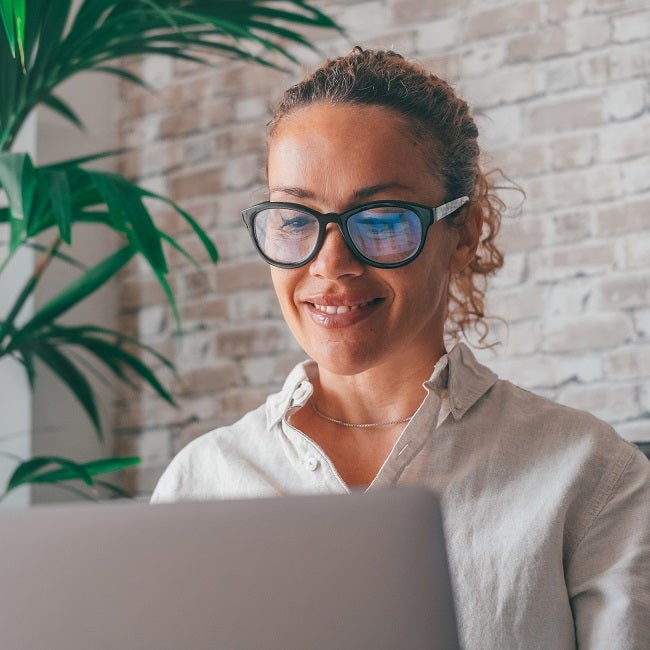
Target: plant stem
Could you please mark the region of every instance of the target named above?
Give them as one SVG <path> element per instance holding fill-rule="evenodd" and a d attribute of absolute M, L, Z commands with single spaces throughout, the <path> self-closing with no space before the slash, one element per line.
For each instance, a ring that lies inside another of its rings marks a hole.
<path fill-rule="evenodd" d="M 13 323 L 30 295 L 31 295 L 45 270 L 55 255 L 62 242 L 61 236 L 58 236 L 49 248 L 41 257 L 15 302 L 5 321 L 0 324 L 0 358 L 6 353 L 7 347 L 3 348 L 3 344 L 7 335 L 13 327 Z"/>

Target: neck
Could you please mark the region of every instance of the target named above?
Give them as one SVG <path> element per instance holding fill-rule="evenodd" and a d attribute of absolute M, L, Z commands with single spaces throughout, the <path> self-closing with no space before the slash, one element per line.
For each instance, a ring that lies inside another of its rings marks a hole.
<path fill-rule="evenodd" d="M 355 423 L 375 423 L 392 422 L 410 417 L 417 410 L 425 395 L 425 390 L 422 385 L 431 375 L 436 363 L 444 353 L 444 348 L 427 358 L 423 358 L 412 364 L 384 364 L 353 375 L 341 375 L 332 373 L 319 366 L 319 376 L 314 382 L 314 402 L 318 410 L 330 417 L 344 422 Z"/>

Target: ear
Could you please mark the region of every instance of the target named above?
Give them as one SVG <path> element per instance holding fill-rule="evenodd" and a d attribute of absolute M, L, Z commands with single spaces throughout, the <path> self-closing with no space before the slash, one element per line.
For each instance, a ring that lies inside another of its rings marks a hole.
<path fill-rule="evenodd" d="M 480 240 L 483 222 L 483 211 L 481 206 L 477 203 L 471 202 L 467 208 L 469 213 L 464 222 L 455 228 L 458 234 L 455 247 L 450 258 L 449 271 L 453 274 L 457 274 L 467 267 L 475 257 Z"/>

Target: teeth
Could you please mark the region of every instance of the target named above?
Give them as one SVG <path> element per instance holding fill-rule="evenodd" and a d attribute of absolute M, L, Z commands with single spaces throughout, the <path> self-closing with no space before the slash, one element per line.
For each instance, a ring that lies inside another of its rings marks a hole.
<path fill-rule="evenodd" d="M 370 304 L 370 302 L 366 302 L 361 304 L 351 305 L 347 306 L 347 305 L 336 306 L 330 305 L 322 305 L 314 304 L 314 306 L 317 310 L 327 314 L 340 314 L 348 312 Z"/>

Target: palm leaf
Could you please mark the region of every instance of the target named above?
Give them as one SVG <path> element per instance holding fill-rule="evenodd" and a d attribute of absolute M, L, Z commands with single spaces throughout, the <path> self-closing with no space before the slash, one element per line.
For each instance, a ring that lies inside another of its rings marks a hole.
<path fill-rule="evenodd" d="M 9 205 L 11 231 L 10 242 L 10 252 L 14 251 L 25 239 L 28 227 L 37 179 L 31 159 L 27 154 L 17 153 L 0 153 L 0 186 L 5 191 Z"/>
<path fill-rule="evenodd" d="M 21 339 L 40 327 L 52 322 L 59 316 L 84 299 L 105 283 L 109 279 L 121 268 L 132 259 L 134 252 L 131 247 L 126 246 L 106 258 L 71 283 L 66 288 L 40 308 L 28 322 L 24 325 L 7 350 L 11 351 Z"/>
<path fill-rule="evenodd" d="M 8 42 L 11 53 L 14 58 L 18 55 L 24 68 L 24 46 L 25 24 L 25 0 L 0 0 L 0 16 Z"/>
<path fill-rule="evenodd" d="M 19 465 L 13 473 L 8 482 L 7 489 L 8 491 L 12 490 L 21 485 L 38 481 L 38 476 L 43 476 L 42 472 L 43 468 L 54 464 L 65 468 L 67 474 L 75 479 L 79 479 L 88 485 L 92 485 L 92 478 L 88 472 L 80 465 L 65 458 L 53 456 L 45 456 L 41 457 L 35 457 Z"/>
<path fill-rule="evenodd" d="M 139 348 L 154 357 L 161 363 L 168 368 L 173 371 L 174 369 L 172 362 L 154 348 L 143 343 L 138 339 L 125 334 L 124 333 L 93 325 L 83 325 L 79 326 L 66 326 L 65 329 L 74 334 L 85 335 L 90 334 L 112 338 L 122 344 L 129 344 Z M 52 331 L 57 334 L 57 330 L 53 327 Z M 56 326 L 57 329 L 63 326 Z"/>
<path fill-rule="evenodd" d="M 52 332 L 56 337 L 61 339 L 67 344 L 81 347 L 94 355 L 109 368 L 121 379 L 125 378 L 122 366 L 126 366 L 144 380 L 165 400 L 172 405 L 177 405 L 168 391 L 164 388 L 151 369 L 137 357 L 125 350 L 123 346 L 96 337 L 88 336 L 78 330 L 72 329 L 67 332 L 59 326 Z M 143 347 L 138 344 L 139 348 Z"/>
<path fill-rule="evenodd" d="M 215 263 L 218 261 L 218 252 L 215 246 L 207 234 L 190 214 L 175 203 L 169 199 L 163 196 L 141 188 L 140 189 L 141 194 L 161 201 L 169 205 L 179 214 L 184 218 L 201 241 L 206 249 L 212 262 Z"/>
<path fill-rule="evenodd" d="M 58 456 L 38 456 L 19 464 L 9 479 L 3 498 L 10 492 L 22 485 L 31 484 L 60 484 L 66 481 L 81 481 L 89 487 L 100 486 L 108 489 L 123 497 L 129 496 L 124 490 L 107 482 L 95 479 L 94 477 L 123 470 L 140 463 L 140 457 L 121 457 L 101 459 L 80 463 Z M 77 491 L 82 496 L 86 496 L 85 493 Z"/>
<path fill-rule="evenodd" d="M 118 175 L 105 172 L 89 172 L 96 186 L 109 209 L 110 214 L 114 224 L 118 227 L 124 227 L 127 223 L 131 228 L 132 240 L 137 248 L 146 258 L 155 272 L 166 273 L 168 270 L 157 229 L 148 211 L 142 202 L 138 188 Z"/>
<path fill-rule="evenodd" d="M 3 98 L 0 114 L 0 150 L 9 147 L 27 115 L 36 104 L 43 101 L 76 124 L 75 117 L 51 95 L 55 87 L 71 76 L 82 71 L 98 70 L 142 84 L 142 79 L 111 64 L 121 57 L 151 53 L 200 62 L 204 54 L 210 51 L 279 68 L 278 57 L 295 64 L 296 58 L 287 45 L 292 43 L 313 49 L 313 45 L 295 29 L 309 27 L 341 30 L 329 17 L 302 0 L 288 0 L 280 4 L 270 0 L 128 0 L 82 0 L 76 13 L 71 17 L 72 5 L 70 0 L 29 0 L 25 17 L 25 65 L 27 74 L 22 74 L 17 60 L 6 66 L 6 83 L 0 83 L 0 94 Z M 5 5 L 17 5 L 17 0 L 0 0 Z M 6 31 L 10 21 L 3 20 Z"/>
<path fill-rule="evenodd" d="M 100 440 L 103 438 L 100 420 L 94 390 L 85 376 L 63 353 L 54 346 L 41 342 L 33 348 L 34 353 L 43 361 L 72 392 L 90 419 Z"/>
<path fill-rule="evenodd" d="M 36 474 L 31 478 L 29 482 L 34 483 L 58 483 L 64 481 L 81 479 L 88 485 L 93 485 L 95 482 L 92 477 L 103 474 L 113 473 L 138 464 L 141 460 L 137 457 L 118 457 L 114 458 L 100 459 L 79 464 L 69 461 L 67 463 L 61 462 L 67 459 L 57 458 L 57 461 L 63 466 L 59 469 Z"/>
<path fill-rule="evenodd" d="M 58 225 L 61 238 L 68 244 L 71 244 L 72 210 L 72 202 L 69 185 L 65 172 L 59 171 L 53 171 L 46 175 L 49 177 L 50 196 L 53 212 Z"/>
<path fill-rule="evenodd" d="M 84 124 L 81 120 L 69 105 L 58 97 L 52 93 L 43 98 L 42 103 L 52 110 L 60 115 L 64 118 L 69 121 L 81 130 L 85 130 Z"/>

